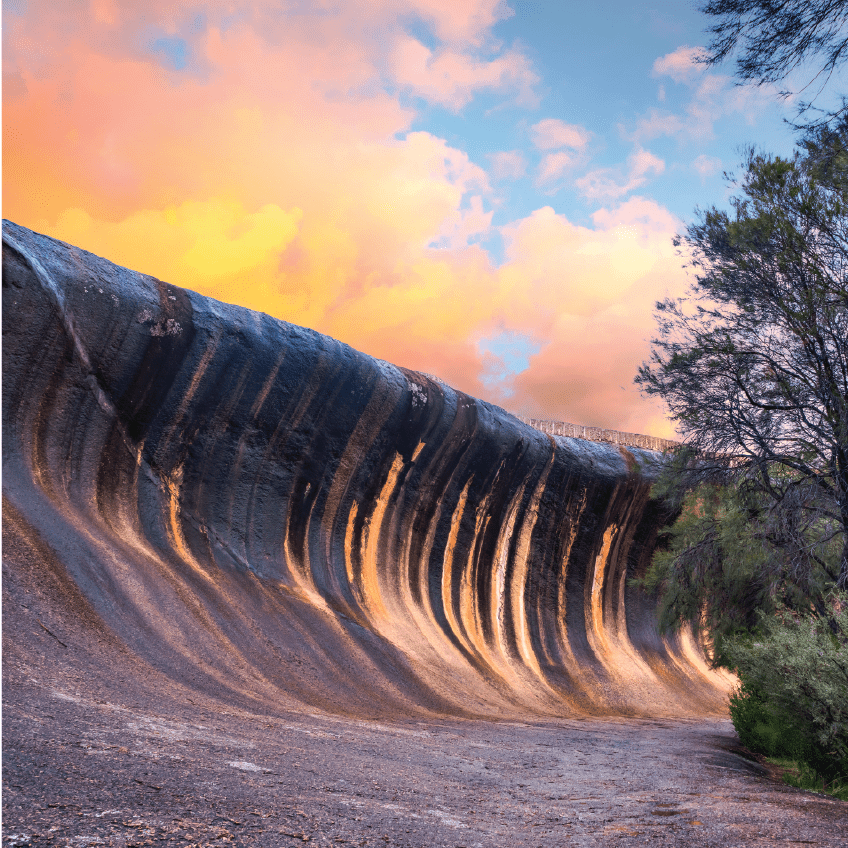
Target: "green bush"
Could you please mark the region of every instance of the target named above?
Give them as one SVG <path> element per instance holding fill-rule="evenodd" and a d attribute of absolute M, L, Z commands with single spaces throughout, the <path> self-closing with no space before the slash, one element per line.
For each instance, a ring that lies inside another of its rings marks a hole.
<path fill-rule="evenodd" d="M 813 769 L 827 781 L 848 780 L 848 600 L 843 596 L 832 601 L 833 614 L 829 625 L 818 619 L 781 614 L 763 617 L 756 634 L 728 638 L 724 648 L 727 659 L 739 676 L 741 684 L 730 700 L 731 717 L 741 741 L 751 750 L 771 757 L 792 759 Z"/>

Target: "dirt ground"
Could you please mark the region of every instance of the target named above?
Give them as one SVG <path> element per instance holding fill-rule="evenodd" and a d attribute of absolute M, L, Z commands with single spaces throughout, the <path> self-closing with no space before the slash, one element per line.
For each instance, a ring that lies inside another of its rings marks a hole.
<path fill-rule="evenodd" d="M 201 704 L 145 701 L 142 684 L 124 704 L 78 694 L 85 682 L 63 688 L 30 680 L 7 681 L 3 725 L 3 844 L 10 846 L 154 845 L 243 846 L 343 845 L 488 848 L 492 846 L 777 846 L 790 845 L 845 846 L 848 842 L 848 804 L 780 785 L 759 765 L 740 755 L 730 721 L 529 721 L 525 723 L 445 720 L 381 723 L 316 714 L 264 715 L 216 711 Z"/>

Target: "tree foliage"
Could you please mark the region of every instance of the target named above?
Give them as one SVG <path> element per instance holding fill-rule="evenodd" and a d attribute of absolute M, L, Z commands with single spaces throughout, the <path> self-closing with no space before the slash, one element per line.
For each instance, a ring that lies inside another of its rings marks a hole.
<path fill-rule="evenodd" d="M 685 496 L 681 515 L 668 532 L 668 547 L 658 551 L 647 574 L 640 582 L 649 591 L 660 590 L 659 621 L 662 630 L 673 629 L 683 623 L 697 620 L 711 635 L 714 662 L 728 665 L 724 648 L 727 639 L 756 630 L 762 613 L 771 613 L 780 608 L 800 614 L 810 613 L 830 623 L 831 611 L 825 599 L 834 586 L 834 578 L 841 550 L 837 539 L 823 546 L 816 537 L 816 528 L 804 528 L 804 543 L 817 546 L 818 556 L 804 558 L 804 568 L 799 568 L 792 549 L 782 545 L 785 529 L 778 525 L 787 519 L 763 494 L 744 483 L 739 487 L 705 483 Z"/>
<path fill-rule="evenodd" d="M 712 589 L 703 584 L 699 597 L 704 600 L 734 569 L 718 574 L 719 563 L 727 564 L 728 548 L 720 546 L 721 524 L 744 514 L 749 562 L 755 541 L 762 553 L 756 585 L 774 597 L 777 586 L 792 587 L 813 602 L 833 587 L 848 588 L 848 231 L 848 186 L 845 151 L 848 129 L 823 129 L 807 138 L 804 150 L 790 160 L 749 151 L 730 212 L 713 208 L 704 211 L 677 242 L 690 254 L 695 277 L 687 298 L 657 303 L 659 332 L 649 362 L 643 365 L 636 380 L 645 392 L 663 398 L 685 441 L 668 474 L 667 494 L 681 498 L 703 486 L 729 486 L 736 492 L 734 509 L 716 502 L 685 534 L 678 534 L 664 573 L 666 592 L 684 573 L 692 581 L 696 549 L 715 553 L 699 566 L 711 571 Z"/>
<path fill-rule="evenodd" d="M 737 51 L 737 75 L 741 81 L 761 84 L 779 82 L 806 61 L 816 60 L 814 81 L 822 87 L 848 58 L 848 2 L 844 0 L 786 0 L 782 3 L 771 0 L 710 0 L 700 10 L 718 20 L 709 30 L 713 37 L 706 60 L 710 64 L 721 62 Z M 843 102 L 843 108 L 824 116 L 826 121 L 841 113 L 846 106 Z M 812 104 L 802 102 L 799 109 L 803 114 Z"/>

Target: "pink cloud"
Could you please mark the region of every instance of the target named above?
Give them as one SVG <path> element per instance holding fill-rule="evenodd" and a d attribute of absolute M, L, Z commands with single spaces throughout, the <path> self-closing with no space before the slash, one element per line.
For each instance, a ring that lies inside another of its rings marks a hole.
<path fill-rule="evenodd" d="M 566 171 L 574 166 L 577 162 L 576 158 L 573 154 L 563 151 L 559 151 L 545 155 L 539 166 L 536 183 L 540 186 L 549 185 L 561 177 Z"/>
<path fill-rule="evenodd" d="M 397 45 L 391 64 L 393 78 L 397 84 L 430 102 L 458 111 L 470 102 L 478 90 L 489 89 L 514 92 L 515 103 L 526 106 L 535 106 L 539 99 L 533 89 L 538 80 L 526 57 L 513 49 L 494 59 L 482 60 L 472 55 L 452 50 L 432 51 L 413 38 L 406 38 Z"/>
<path fill-rule="evenodd" d="M 436 35 L 440 40 L 452 44 L 461 44 L 478 46 L 491 41 L 491 29 L 499 21 L 510 17 L 515 14 L 503 0 L 468 0 L 459 4 L 451 0 L 407 0 L 407 2 L 396 2 L 392 0 L 366 0 L 365 5 L 372 6 L 380 20 L 398 14 L 415 13 L 432 25 Z"/>
<path fill-rule="evenodd" d="M 633 198 L 619 206 L 598 210 L 593 216 L 593 227 L 577 226 L 547 207 L 503 229 L 508 261 L 499 270 L 500 290 L 511 305 L 504 327 L 545 341 L 529 360 L 529 367 L 509 383 L 513 394 L 503 402 L 510 409 L 525 414 L 667 436 L 674 435 L 660 408 L 641 397 L 632 381 L 639 364 L 649 356 L 649 338 L 654 334 L 653 301 L 683 292 L 687 279 L 671 241 L 682 222 L 652 200 Z"/>
<path fill-rule="evenodd" d="M 655 108 L 651 108 L 646 115 L 642 116 L 637 122 L 633 131 L 629 132 L 621 128 L 624 137 L 635 142 L 649 141 L 662 136 L 675 136 L 684 132 L 688 128 L 683 118 L 675 114 L 661 112 Z"/>
<path fill-rule="evenodd" d="M 493 176 L 497 179 L 517 179 L 523 176 L 526 171 L 527 163 L 521 151 L 516 150 L 493 153 L 488 156 L 492 164 L 492 170 Z"/>
<path fill-rule="evenodd" d="M 608 168 L 598 169 L 577 180 L 577 185 L 585 197 L 592 200 L 613 199 L 621 197 L 646 183 L 650 174 L 661 174 L 666 167 L 663 160 L 646 150 L 640 148 L 628 157 L 626 174 L 620 169 Z"/>
<path fill-rule="evenodd" d="M 701 154 L 692 161 L 691 166 L 701 177 L 703 180 L 719 172 L 722 167 L 722 162 L 719 158 L 709 156 L 705 154 Z"/>
<path fill-rule="evenodd" d="M 549 150 L 567 147 L 577 150 L 583 150 L 592 135 L 582 126 L 568 124 L 560 120 L 549 118 L 536 123 L 531 129 L 534 145 L 540 150 Z"/>
<path fill-rule="evenodd" d="M 653 76 L 668 76 L 676 82 L 691 84 L 704 74 L 706 66 L 700 60 L 707 54 L 703 47 L 694 47 L 682 46 L 674 51 L 655 60 L 652 69 Z"/>

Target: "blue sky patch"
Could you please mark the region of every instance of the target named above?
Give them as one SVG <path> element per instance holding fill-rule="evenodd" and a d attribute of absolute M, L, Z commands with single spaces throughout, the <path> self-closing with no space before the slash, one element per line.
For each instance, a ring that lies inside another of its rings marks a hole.
<path fill-rule="evenodd" d="M 151 52 L 162 57 L 164 65 L 178 71 L 184 69 L 188 63 L 189 51 L 189 45 L 185 39 L 175 36 L 165 36 L 154 39 L 150 46 Z"/>
<path fill-rule="evenodd" d="M 503 398 L 510 398 L 514 393 L 512 382 L 516 376 L 529 368 L 530 358 L 541 350 L 544 344 L 536 340 L 532 335 L 510 330 L 501 330 L 491 336 L 482 338 L 476 344 L 478 352 L 485 357 L 486 366 L 480 377 L 482 383 L 490 391 L 499 395 Z"/>

